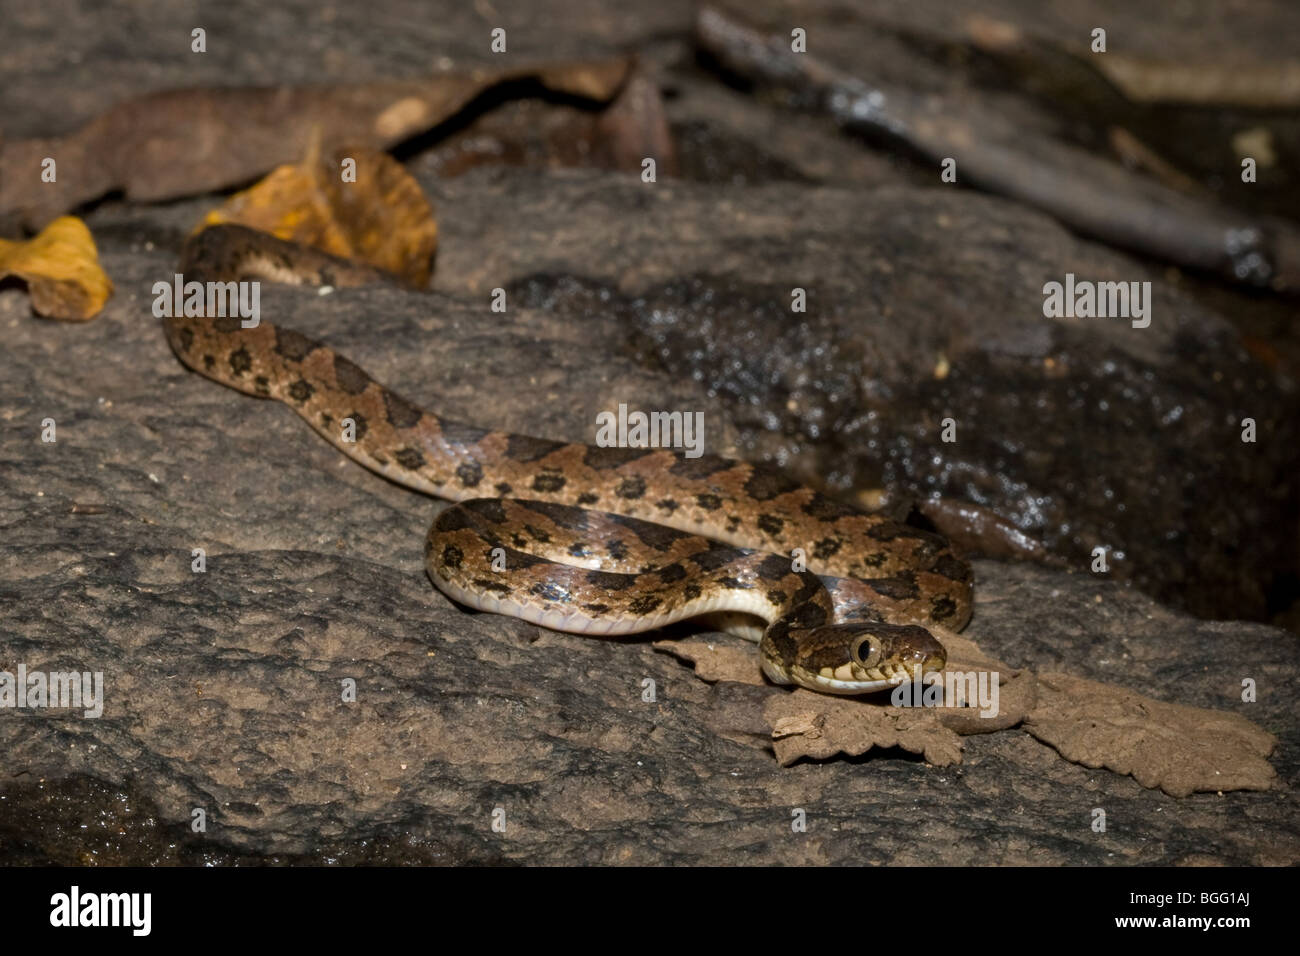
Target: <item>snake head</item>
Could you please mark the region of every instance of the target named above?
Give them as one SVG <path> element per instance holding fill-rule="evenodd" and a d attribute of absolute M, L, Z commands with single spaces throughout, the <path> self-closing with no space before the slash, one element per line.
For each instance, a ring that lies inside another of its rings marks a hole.
<path fill-rule="evenodd" d="M 864 694 L 885 689 L 915 678 L 926 672 L 941 670 L 946 663 L 946 652 L 942 644 L 924 628 L 916 625 L 894 625 L 881 622 L 855 622 L 823 626 L 800 633 L 783 648 L 765 640 L 761 653 L 764 672 L 775 682 L 796 684 L 823 693 L 842 695 Z"/>

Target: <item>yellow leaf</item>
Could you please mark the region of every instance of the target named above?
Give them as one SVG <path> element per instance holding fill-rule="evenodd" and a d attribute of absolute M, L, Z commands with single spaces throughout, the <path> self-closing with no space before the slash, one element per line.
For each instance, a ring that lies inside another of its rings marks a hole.
<path fill-rule="evenodd" d="M 315 147 L 302 163 L 278 167 L 256 185 L 231 197 L 222 207 L 207 214 L 200 228 L 231 222 L 269 233 L 280 239 L 308 245 L 338 257 L 367 263 L 422 289 L 428 283 L 438 234 L 432 208 L 419 186 L 402 165 L 382 151 L 363 148 L 341 150 L 321 160 Z M 354 181 L 344 180 L 345 171 L 356 176 Z"/>
<path fill-rule="evenodd" d="M 34 310 L 39 314 L 51 318 L 78 321 L 90 320 L 98 314 L 113 291 L 112 283 L 99 264 L 96 246 L 89 230 L 79 218 L 64 215 L 54 220 L 32 239 L 24 241 L 0 240 L 0 279 L 13 275 L 26 281 Z"/>

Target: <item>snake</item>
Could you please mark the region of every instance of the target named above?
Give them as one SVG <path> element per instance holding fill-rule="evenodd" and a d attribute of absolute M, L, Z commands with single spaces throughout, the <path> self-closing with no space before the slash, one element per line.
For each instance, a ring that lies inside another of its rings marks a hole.
<path fill-rule="evenodd" d="M 240 393 L 283 402 L 348 458 L 397 484 L 451 502 L 435 516 L 424 543 L 424 568 L 436 589 L 463 607 L 519 618 L 556 631 L 602 637 L 638 634 L 700 616 L 757 642 L 761 669 L 771 682 L 840 696 L 874 693 L 943 668 L 948 656 L 935 631 L 960 630 L 972 615 L 972 571 L 942 536 L 886 515 L 858 509 L 799 483 L 771 465 L 661 448 L 612 447 L 544 439 L 452 421 L 405 399 L 326 344 L 264 320 L 247 328 L 238 316 L 164 315 L 165 337 L 186 367 Z M 251 230 L 226 224 L 207 229 L 186 241 L 180 267 L 187 280 L 209 281 L 260 278 L 328 286 L 363 284 L 376 278 L 371 269 Z"/>

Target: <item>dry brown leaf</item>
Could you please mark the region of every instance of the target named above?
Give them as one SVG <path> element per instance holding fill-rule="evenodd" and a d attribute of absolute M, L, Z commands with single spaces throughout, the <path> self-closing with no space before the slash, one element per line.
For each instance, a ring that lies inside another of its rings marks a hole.
<path fill-rule="evenodd" d="M 686 639 L 673 641 L 658 641 L 652 645 L 655 650 L 665 652 L 694 665 L 696 675 L 706 682 L 729 681 L 757 685 L 765 684 L 755 647 L 751 642 L 742 647 L 727 643 L 697 639 Z"/>
<path fill-rule="evenodd" d="M 854 757 L 876 747 L 898 747 L 922 755 L 936 767 L 961 762 L 961 735 L 993 732 L 1019 725 L 1070 761 L 1133 776 L 1144 787 L 1158 787 L 1176 798 L 1195 792 L 1269 788 L 1277 775 L 1266 759 L 1276 744 L 1274 737 L 1237 715 L 1151 700 L 1126 689 L 1057 673 L 1038 675 L 1026 669 L 1014 669 L 984 653 L 971 639 L 938 627 L 938 635 L 950 653 L 946 671 L 988 672 L 999 677 L 998 714 L 983 718 L 978 708 L 946 706 L 905 707 L 881 706 L 887 695 L 871 699 L 840 698 L 799 689 L 789 693 L 774 690 L 763 710 L 779 763 L 785 767 L 804 757 L 827 759 L 841 753 Z M 689 639 L 657 642 L 654 647 L 694 664 L 701 679 L 759 685 L 765 684 L 752 645 L 737 646 L 722 642 Z"/>
<path fill-rule="evenodd" d="M 1024 729 L 1069 760 L 1089 768 L 1104 767 L 1115 772 L 1132 775 L 1143 787 L 1158 788 L 1178 798 L 1202 791 L 1263 790 L 1271 787 L 1277 775 L 1266 759 L 1277 743 L 1273 736 L 1239 715 L 1153 700 L 1129 690 L 1059 673 L 1039 673 L 1039 701 L 1024 721 Z"/>
<path fill-rule="evenodd" d="M 998 686 L 996 713 L 984 717 L 980 708 L 956 706 L 947 703 L 943 706 L 927 708 L 936 714 L 945 727 L 962 735 L 989 733 L 1017 726 L 1034 706 L 1037 698 L 1035 674 L 1027 669 L 1017 669 L 987 655 L 969 638 L 936 626 L 934 632 L 947 649 L 948 659 L 943 674 L 976 674 L 978 679 L 985 674 L 985 686 L 991 687 L 992 678 L 996 675 Z"/>
<path fill-rule="evenodd" d="M 0 240 L 0 279 L 13 274 L 26 282 L 34 309 L 38 314 L 51 318 L 85 322 L 98 314 L 113 291 L 113 285 L 100 265 L 93 237 L 84 223 L 76 217 L 64 216 L 53 221 L 34 238 L 24 241 Z"/>
<path fill-rule="evenodd" d="M 223 206 L 207 214 L 202 225 L 237 224 L 267 232 L 280 239 L 307 245 L 338 257 L 372 265 L 420 289 L 428 284 L 437 242 L 437 229 L 432 208 L 420 187 L 401 164 L 382 151 L 360 148 L 339 150 L 322 160 L 315 148 L 302 163 L 278 167 L 257 184 L 231 197 Z M 355 162 L 355 181 L 344 182 L 342 174 L 344 160 Z"/>
<path fill-rule="evenodd" d="M 33 227 L 115 189 L 131 200 L 154 201 L 207 192 L 243 184 L 304 156 L 317 130 L 326 153 L 349 144 L 384 150 L 441 124 L 487 90 L 500 84 L 534 79 L 552 91 L 605 102 L 618 93 L 631 67 L 631 59 L 621 56 L 604 59 L 519 66 L 503 70 L 462 70 L 420 79 L 349 85 L 182 90 L 153 93 L 119 103 L 66 137 L 0 142 L 0 220 L 11 214 Z M 58 181 L 46 184 L 40 180 L 41 160 L 58 156 Z"/>
<path fill-rule="evenodd" d="M 913 753 L 922 754 L 928 763 L 941 767 L 961 762 L 962 738 L 943 725 L 933 709 L 884 707 L 853 698 L 841 698 L 812 692 L 800 688 L 791 693 L 775 694 L 764 710 L 765 718 L 773 729 L 774 748 L 779 764 L 787 766 L 806 756 L 815 759 L 827 759 L 841 752 L 854 757 L 874 748 L 898 747 Z"/>

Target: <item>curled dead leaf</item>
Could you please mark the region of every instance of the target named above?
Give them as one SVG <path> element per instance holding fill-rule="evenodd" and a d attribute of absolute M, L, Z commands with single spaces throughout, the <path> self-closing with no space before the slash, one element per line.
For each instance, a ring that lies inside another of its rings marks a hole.
<path fill-rule="evenodd" d="M 1195 792 L 1269 788 L 1277 775 L 1266 759 L 1275 745 L 1275 738 L 1240 716 L 1152 700 L 1122 688 L 1057 673 L 1038 675 L 1025 669 L 1015 669 L 987 655 L 970 638 L 939 628 L 936 633 L 950 653 L 945 673 L 998 675 L 999 693 L 995 715 L 985 718 L 978 707 L 938 706 L 882 706 L 889 698 L 836 698 L 799 689 L 789 693 L 774 690 L 763 710 L 779 763 L 785 767 L 804 757 L 826 760 L 840 753 L 855 757 L 874 748 L 898 747 L 923 756 L 936 767 L 961 762 L 961 735 L 985 733 L 1020 725 L 1072 762 L 1134 776 L 1139 783 L 1181 798 Z M 701 679 L 761 685 L 764 681 L 751 645 L 737 646 L 722 640 L 657 641 L 654 647 L 692 663 Z"/>
<path fill-rule="evenodd" d="M 93 237 L 83 221 L 75 217 L 64 216 L 54 220 L 32 239 L 24 241 L 0 240 L 0 279 L 11 275 L 25 280 L 35 312 L 45 317 L 75 321 L 87 321 L 98 314 L 113 291 L 113 285 L 100 265 Z"/>
<path fill-rule="evenodd" d="M 764 717 L 773 729 L 773 745 L 779 764 L 788 766 L 803 757 L 826 759 L 841 753 L 854 757 L 875 748 L 897 747 L 912 753 L 922 754 L 927 762 L 935 766 L 946 766 L 961 762 L 962 742 L 958 734 L 944 726 L 932 710 L 884 707 L 855 698 L 838 698 L 799 689 L 791 693 L 775 694 L 764 710 Z"/>
<path fill-rule="evenodd" d="M 685 639 L 670 641 L 658 641 L 652 645 L 655 650 L 667 653 L 694 665 L 696 675 L 706 682 L 728 681 L 756 685 L 766 685 L 753 643 L 746 642 L 742 645 L 730 643 L 730 639 L 714 640 Z"/>
<path fill-rule="evenodd" d="M 944 726 L 962 735 L 989 733 L 1018 726 L 1037 700 L 1037 682 L 1034 673 L 1026 669 L 1016 669 L 984 653 L 970 638 L 936 627 L 936 635 L 948 651 L 948 660 L 944 670 L 944 706 L 931 708 Z M 991 705 L 987 708 L 978 704 L 982 696 Z M 964 698 L 967 706 L 961 706 L 957 698 Z M 949 694 L 950 687 L 958 693 Z"/>
<path fill-rule="evenodd" d="M 238 224 L 268 233 L 279 239 L 307 245 L 337 257 L 369 264 L 420 289 L 428 284 L 437 243 L 437 228 L 433 210 L 419 185 L 399 162 L 380 150 L 361 148 L 337 150 L 323 159 L 315 147 L 302 163 L 280 166 L 250 188 L 237 194 L 206 216 L 201 226 Z M 354 174 L 345 180 L 344 171 Z"/>
<path fill-rule="evenodd" d="M 1276 738 L 1239 715 L 1154 700 L 1123 688 L 1058 673 L 1039 674 L 1039 701 L 1023 722 L 1026 731 L 1057 750 L 1064 758 L 1087 767 L 1103 767 L 1121 774 L 1131 774 L 1143 787 L 1159 788 L 1173 797 L 1189 796 L 1192 792 L 1269 789 L 1277 776 L 1267 759 L 1276 745 Z"/>
<path fill-rule="evenodd" d="M 606 102 L 618 93 L 632 66 L 630 57 L 618 56 L 594 60 L 525 64 L 502 70 L 460 70 L 418 79 L 358 84 L 174 90 L 153 93 L 120 102 L 68 136 L 0 142 L 0 220 L 15 213 L 21 222 L 35 226 L 115 189 L 129 200 L 155 201 L 217 190 L 248 182 L 281 164 L 297 161 L 317 134 L 326 152 L 347 144 L 385 150 L 452 117 L 487 90 L 500 85 L 534 80 L 553 92 Z M 31 173 L 45 156 L 59 156 L 58 182 L 44 183 Z"/>

